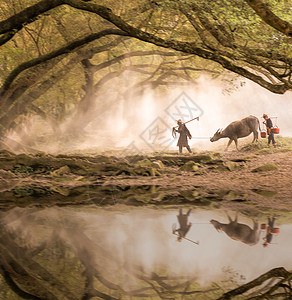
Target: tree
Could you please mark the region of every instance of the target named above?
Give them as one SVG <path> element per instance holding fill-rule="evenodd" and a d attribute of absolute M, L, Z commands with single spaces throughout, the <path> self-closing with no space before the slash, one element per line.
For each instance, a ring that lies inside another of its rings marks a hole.
<path fill-rule="evenodd" d="M 249 79 L 274 93 L 282 94 L 291 89 L 291 21 L 286 13 L 292 5 L 288 2 L 271 0 L 268 5 L 259 0 L 238 2 L 233 0 L 199 1 L 184 0 L 152 1 L 145 0 L 137 5 L 136 2 L 116 2 L 106 1 L 100 6 L 97 1 L 65 0 L 54 0 L 52 1 L 32 1 L 28 4 L 20 4 L 9 7 L 4 3 L 1 7 L 6 17 L 0 24 L 0 47 L 4 69 L 0 91 L 1 99 L 1 109 L 0 122 L 3 132 L 17 125 L 17 116 L 26 113 L 37 113 L 47 118 L 47 112 L 33 102 L 43 103 L 49 90 L 53 89 L 57 92 L 56 85 L 69 71 L 74 73 L 69 85 L 65 83 L 66 89 L 72 92 L 79 103 L 76 107 L 81 112 L 82 103 L 86 103 L 91 97 L 81 91 L 89 87 L 88 68 L 84 68 L 84 61 L 89 66 L 92 61 L 99 59 L 97 64 L 105 66 L 114 57 L 97 55 L 100 51 L 107 53 L 115 39 L 131 41 L 135 39 L 140 42 L 130 42 L 130 49 L 122 54 L 119 50 L 117 56 L 136 51 L 141 47 L 146 51 L 161 51 L 160 47 L 166 48 L 179 58 L 182 54 L 189 58 L 181 65 L 180 79 L 190 81 L 192 71 L 201 70 L 206 71 L 207 61 L 213 62 L 207 71 L 224 73 L 224 69 Z M 175 75 L 173 70 L 165 73 L 159 83 L 166 84 Z M 92 84 L 97 87 L 101 79 L 96 72 Z M 143 87 L 142 82 L 146 83 L 145 78 L 135 85 Z M 71 100 L 65 95 L 66 102 Z M 77 80 L 81 77 L 83 82 Z M 66 116 L 65 110 L 61 109 Z"/>
<path fill-rule="evenodd" d="M 27 9 L 1 23 L 2 29 L 0 33 L 5 34 L 18 30 L 27 22 L 31 22 L 40 14 L 62 4 L 66 4 L 78 9 L 92 12 L 109 21 L 128 35 L 157 45 L 195 55 L 215 61 L 227 69 L 252 80 L 275 93 L 283 93 L 292 87 L 289 78 L 289 74 L 291 67 L 291 54 L 288 47 L 288 40 L 276 31 L 270 30 L 267 35 L 263 35 L 262 25 L 243 3 L 238 8 L 232 1 L 226 0 L 223 3 L 225 5 L 222 9 L 222 1 L 212 1 L 212 7 L 210 2 L 200 1 L 194 3 L 190 1 L 167 1 L 166 4 L 158 1 L 151 2 L 154 7 L 145 11 L 151 11 L 153 19 L 155 14 L 160 13 L 169 21 L 166 14 L 172 12 L 171 16 L 184 17 L 189 22 L 186 26 L 188 36 L 191 32 L 195 38 L 193 43 L 182 41 L 187 36 L 181 36 L 181 32 L 177 31 L 176 34 L 180 34 L 180 39 L 170 39 L 169 36 L 173 33 L 170 26 L 161 29 L 157 28 L 155 34 L 149 25 L 146 31 L 129 24 L 122 18 L 117 15 L 108 7 L 76 0 L 69 1 L 53 1 L 49 4 L 43 1 L 36 4 L 32 13 Z M 284 47 L 281 52 L 271 48 L 271 43 L 266 39 L 274 36 Z M 267 16 L 270 10 L 259 2 L 253 6 L 262 17 L 265 10 Z M 275 22 L 280 25 L 284 22 L 289 36 L 290 23 L 279 18 Z M 248 70 L 257 66 L 257 72 L 262 73 L 262 77 Z M 246 25 L 253 25 L 252 30 L 247 30 Z M 243 23 L 246 17 L 250 17 L 250 22 Z M 259 50 L 255 45 L 265 43 Z M 260 33 L 263 39 L 254 40 Z M 270 80 L 263 79 L 267 75 L 271 76 Z M 234 7 L 228 14 L 227 8 Z M 252 41 L 247 40 L 249 34 Z M 242 65 L 235 63 L 240 60 Z M 263 20 L 270 20 L 269 16 Z M 268 66 L 264 64 L 271 61 Z M 273 78 L 275 82 L 270 82 Z M 225 21 L 227 25 L 223 25 Z"/>
<path fill-rule="evenodd" d="M 30 238 L 21 234 L 23 227 L 16 226 L 14 230 L 9 229 L 9 222 L 1 226 L 0 246 L 1 250 L 0 263 L 0 275 L 6 284 L 2 286 L 7 295 L 15 294 L 25 299 L 90 299 L 97 297 L 104 299 L 121 299 L 131 297 L 141 297 L 150 299 L 154 296 L 161 298 L 166 298 L 183 295 L 189 296 L 196 295 L 209 295 L 219 290 L 218 286 L 200 290 L 192 285 L 192 278 L 184 276 L 152 274 L 148 274 L 139 266 L 130 267 L 120 263 L 116 255 L 114 256 L 87 236 L 81 225 L 69 216 L 59 215 L 60 211 L 54 209 L 54 217 L 49 220 L 33 210 L 24 211 L 12 211 L 10 215 L 18 224 L 26 223 L 27 233 L 35 235 L 33 228 L 36 224 L 34 218 L 44 221 L 47 226 L 41 230 L 42 236 L 32 247 L 28 245 Z M 137 282 L 136 287 L 131 288 L 123 283 L 123 275 Z M 57 223 L 62 230 L 54 230 Z M 31 217 L 27 224 L 25 220 L 27 216 Z"/>

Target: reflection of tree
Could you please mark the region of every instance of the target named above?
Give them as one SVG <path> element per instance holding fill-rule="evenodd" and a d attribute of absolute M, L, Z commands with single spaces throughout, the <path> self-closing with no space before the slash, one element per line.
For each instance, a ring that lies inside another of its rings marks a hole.
<path fill-rule="evenodd" d="M 101 232 L 97 240 L 92 239 L 87 233 L 81 220 L 73 218 L 62 210 L 56 209 L 42 213 L 41 211 L 32 209 L 24 211 L 16 210 L 1 216 L 0 253 L 0 272 L 6 284 L 5 289 L 0 279 L 1 295 L 4 299 L 16 299 L 12 292 L 22 298 L 27 299 L 90 299 L 94 298 L 109 299 L 134 299 L 138 298 L 179 299 L 215 299 L 224 291 L 232 287 L 221 282 L 202 289 L 196 282 L 196 278 L 174 274 L 166 274 L 164 267 L 157 267 L 151 272 L 147 271 L 140 266 L 125 260 L 120 260 L 115 249 L 103 248 L 104 237 Z M 291 274 L 282 268 L 273 270 L 253 281 L 223 295 L 220 299 L 230 299 L 235 295 L 239 295 L 258 287 L 260 293 L 287 293 L 291 292 L 290 283 Z M 261 285 L 271 278 L 278 279 L 266 286 Z"/>
<path fill-rule="evenodd" d="M 246 293 L 251 292 L 245 299 L 291 299 L 292 291 L 292 273 L 281 267 L 279 268 L 275 268 L 267 272 L 255 279 L 237 288 L 226 293 L 221 297 L 217 300 L 225 300 L 232 299 L 237 296 Z"/>
<path fill-rule="evenodd" d="M 179 296 L 187 296 L 204 294 L 219 290 L 218 286 L 201 291 L 190 277 L 153 273 L 149 274 L 139 266 L 123 265 L 108 251 L 99 246 L 100 241 L 96 242 L 88 237 L 80 224 L 62 217 L 58 220 L 58 213 L 53 217 L 39 216 L 37 211 L 29 211 L 23 214 L 18 211 L 13 212 L 1 225 L 0 250 L 0 268 L 2 277 L 11 291 L 6 291 L 8 299 L 12 291 L 23 299 L 90 299 L 96 297 L 104 299 L 117 299 L 135 297 L 172 299 Z M 127 282 L 135 282 L 135 284 L 128 284 Z M 40 224 L 46 224 L 45 228 Z"/>
<path fill-rule="evenodd" d="M 60 299 L 59 296 L 66 295 L 71 299 L 75 299 L 74 294 L 67 286 L 62 283 L 56 275 L 43 264 L 43 256 L 47 250 L 48 242 L 40 244 L 37 248 L 32 248 L 25 244 L 25 240 L 19 240 L 19 239 L 16 233 L 8 231 L 2 224 L 1 229 L 0 248 L 1 252 L 0 257 L 0 266 L 1 274 L 12 291 L 13 291 L 24 299 Z M 54 293 L 57 288 L 58 292 Z"/>

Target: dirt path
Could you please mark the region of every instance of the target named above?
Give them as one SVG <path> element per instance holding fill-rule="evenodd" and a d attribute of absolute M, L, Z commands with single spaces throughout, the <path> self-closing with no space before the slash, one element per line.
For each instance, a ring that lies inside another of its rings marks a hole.
<path fill-rule="evenodd" d="M 208 190 L 221 191 L 233 191 L 235 199 L 237 192 L 239 197 L 235 202 L 244 202 L 258 206 L 283 210 L 292 210 L 292 152 L 286 152 L 282 153 L 280 152 L 263 155 L 255 155 L 252 153 L 228 152 L 223 154 L 222 161 L 240 160 L 249 157 L 244 163 L 244 167 L 233 171 L 219 171 L 215 168 L 213 169 L 207 167 L 205 172 L 199 176 L 189 172 L 174 170 L 170 173 L 163 174 L 162 176 L 149 178 L 137 178 L 133 179 L 129 178 L 124 179 L 120 178 L 111 178 L 105 181 L 105 184 L 130 185 L 157 185 L 173 189 L 190 189 L 197 187 Z M 265 164 L 275 164 L 278 168 L 274 170 L 263 172 L 252 172 L 252 170 Z M 238 203 L 235 205 L 226 200 L 223 205 L 232 206 L 238 206 Z"/>
<path fill-rule="evenodd" d="M 255 151 L 212 153 L 196 153 L 189 155 L 164 154 L 148 156 L 136 156 L 125 158 L 102 156 L 84 156 L 16 155 L 8 153 L 0 153 L 0 208 L 16 205 L 24 206 L 34 204 L 41 205 L 59 205 L 93 203 L 99 205 L 112 205 L 118 203 L 130 205 L 174 205 L 178 204 L 199 205 L 211 205 L 218 207 L 243 210 L 255 207 L 262 211 L 274 209 L 292 211 L 292 151 L 277 151 L 270 153 L 259 153 Z M 256 173 L 253 169 L 270 164 L 270 170 L 260 170 Z M 196 168 L 185 171 L 180 169 L 190 164 L 194 164 Z"/>

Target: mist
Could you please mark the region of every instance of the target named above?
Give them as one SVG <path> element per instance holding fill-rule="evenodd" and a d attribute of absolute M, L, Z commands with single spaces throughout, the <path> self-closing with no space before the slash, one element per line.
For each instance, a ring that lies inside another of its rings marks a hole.
<path fill-rule="evenodd" d="M 176 120 L 181 118 L 184 122 L 199 115 L 201 120 L 189 122 L 187 126 L 194 138 L 188 142 L 195 151 L 218 149 L 228 142 L 225 138 L 212 144 L 208 139 L 220 128 L 224 128 L 231 122 L 252 115 L 259 118 L 262 130 L 264 128 L 262 116 L 265 112 L 271 117 L 278 117 L 271 120 L 280 127 L 280 134 L 284 136 L 292 136 L 292 130 L 290 123 L 290 113 L 292 106 L 292 93 L 288 92 L 283 95 L 276 95 L 248 80 L 243 83 L 238 82 L 234 85 L 225 85 L 209 78 L 201 76 L 194 85 L 188 85 L 181 87 L 168 87 L 163 93 L 149 89 L 146 89 L 138 96 L 129 92 L 125 98 L 119 97 L 119 91 L 123 85 L 128 87 L 129 77 L 118 78 L 114 89 L 105 89 L 98 95 L 92 121 L 85 128 L 85 133 L 82 139 L 69 141 L 70 151 L 79 150 L 86 151 L 92 149 L 97 152 L 116 150 L 129 152 L 145 152 L 168 151 L 176 150 L 177 139 L 173 138 L 171 134 L 172 127 L 176 126 Z M 39 118 L 35 118 L 30 121 L 30 126 L 27 131 L 31 137 L 41 140 L 50 135 L 48 126 L 44 121 L 40 122 Z M 58 153 L 65 150 L 66 141 L 62 138 L 54 137 L 58 140 L 47 143 L 35 143 L 40 150 L 52 153 Z M 198 106 L 198 111 L 179 111 L 180 97 L 187 97 L 191 102 L 191 106 Z M 152 131 L 164 131 L 164 136 L 150 136 Z M 252 140 L 252 136 L 239 140 L 239 145 Z M 64 132 L 70 121 L 68 119 L 61 127 Z M 16 134 L 9 136 L 17 140 Z M 177 111 L 172 111 L 175 107 Z"/>
<path fill-rule="evenodd" d="M 171 135 L 171 128 L 177 125 L 176 120 L 180 118 L 186 121 L 199 115 L 201 120 L 190 122 L 187 126 L 191 132 L 193 139 L 188 142 L 194 150 L 207 150 L 218 148 L 218 145 L 227 143 L 227 139 L 214 143 L 210 143 L 209 138 L 215 133 L 218 128 L 224 128 L 231 122 L 252 115 L 259 118 L 262 130 L 264 128 L 262 116 L 264 112 L 273 117 L 278 117 L 272 121 L 280 127 L 280 134 L 284 136 L 292 136 L 292 130 L 290 124 L 290 117 L 288 113 L 292 108 L 292 92 L 281 95 L 276 95 L 260 87 L 253 82 L 247 81 L 244 86 L 239 86 L 230 91 L 217 82 L 205 77 L 200 77 L 195 86 L 188 86 L 176 88 L 169 88 L 165 94 L 159 94 L 151 90 L 145 90 L 141 97 L 135 96 L 108 109 L 98 118 L 98 124 L 93 122 L 90 127 L 91 131 L 91 138 L 80 145 L 81 148 L 92 147 L 101 147 L 108 150 L 115 148 L 129 147 L 134 144 L 137 150 L 143 152 L 152 152 L 158 150 L 175 150 L 177 139 L 173 139 Z M 173 107 L 180 102 L 179 98 L 184 96 L 188 97 L 202 111 L 192 112 L 181 110 L 181 116 L 177 110 L 176 115 L 169 113 L 169 107 Z M 165 130 L 169 141 L 165 142 L 157 140 L 155 146 L 149 135 L 149 130 L 154 129 L 156 124 L 161 131 Z M 101 138 L 105 130 L 107 137 L 106 141 Z M 252 135 L 239 142 L 252 140 Z M 165 124 L 160 124 L 161 119 Z"/>
<path fill-rule="evenodd" d="M 188 142 L 194 150 L 207 150 L 218 148 L 218 145 L 226 144 L 228 140 L 222 140 L 216 143 L 210 143 L 209 139 L 215 133 L 218 128 L 224 128 L 231 122 L 252 115 L 259 118 L 262 130 L 264 128 L 262 114 L 266 113 L 273 118 L 273 122 L 280 127 L 280 134 L 284 136 L 292 136 L 289 112 L 292 107 L 292 92 L 281 95 L 276 95 L 249 81 L 244 85 L 230 91 L 218 83 L 202 76 L 195 86 L 168 89 L 167 93 L 162 95 L 148 89 L 143 94 L 138 100 L 134 95 L 132 99 L 127 99 L 127 105 L 124 101 L 104 112 L 98 119 L 98 125 L 93 122 L 90 126 L 90 140 L 85 140 L 80 148 L 101 147 L 106 150 L 135 146 L 134 150 L 142 152 L 149 152 L 165 150 L 175 150 L 177 139 L 172 139 L 171 130 L 176 125 L 176 120 L 181 118 L 184 122 L 199 115 L 201 120 L 190 122 L 187 126 L 194 138 Z M 192 112 L 181 110 L 182 115 L 177 111 L 176 115 L 168 113 L 169 108 L 181 102 L 179 98 L 186 96 L 202 111 Z M 157 140 L 155 146 L 149 135 L 149 130 L 154 129 L 156 124 L 161 131 L 166 130 L 165 140 L 169 138 L 166 142 Z M 252 135 L 239 141 L 252 141 Z M 106 131 L 106 141 L 101 138 Z"/>

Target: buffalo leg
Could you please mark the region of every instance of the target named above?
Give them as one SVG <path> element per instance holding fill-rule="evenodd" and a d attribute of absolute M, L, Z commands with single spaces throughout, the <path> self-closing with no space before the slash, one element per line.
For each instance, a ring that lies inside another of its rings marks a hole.
<path fill-rule="evenodd" d="M 258 222 L 253 219 L 254 228 L 252 229 L 257 230 L 258 230 Z"/>
<path fill-rule="evenodd" d="M 228 148 L 232 142 L 234 140 L 230 139 L 229 139 L 228 143 L 225 149 L 226 152 L 228 149 Z"/>
<path fill-rule="evenodd" d="M 232 219 L 228 213 L 228 211 L 225 211 L 226 214 L 230 223 L 233 222 Z"/>
<path fill-rule="evenodd" d="M 234 222 L 232 219 L 229 214 L 227 210 L 225 210 L 226 215 L 229 221 L 229 223 L 233 223 L 233 222 L 237 223 L 238 213 L 238 212 L 237 210 L 235 215 Z"/>
<path fill-rule="evenodd" d="M 252 143 L 255 143 L 253 142 L 258 141 L 258 132 L 256 131 L 253 132 L 254 137 Z"/>
<path fill-rule="evenodd" d="M 226 214 L 230 223 L 233 222 L 237 223 L 238 219 L 238 212 L 237 210 L 235 216 L 234 220 L 234 222 L 228 213 L 229 212 L 225 211 Z"/>
<path fill-rule="evenodd" d="M 238 141 L 239 140 L 235 139 L 234 140 L 236 147 L 236 148 L 239 152 L 238 145 Z"/>
<path fill-rule="evenodd" d="M 238 217 L 238 211 L 236 211 L 236 213 L 234 221 L 235 222 L 237 223 Z"/>

